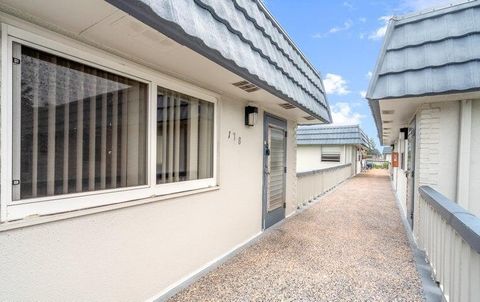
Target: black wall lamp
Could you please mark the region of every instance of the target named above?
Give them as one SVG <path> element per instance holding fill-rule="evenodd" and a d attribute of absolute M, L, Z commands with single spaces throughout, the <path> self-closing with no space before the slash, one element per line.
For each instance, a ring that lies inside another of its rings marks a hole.
<path fill-rule="evenodd" d="M 400 132 L 404 134 L 404 140 L 407 140 L 408 138 L 408 128 L 402 128 L 401 127 Z"/>
<path fill-rule="evenodd" d="M 251 127 L 255 126 L 256 122 L 257 124 L 258 114 L 258 108 L 253 106 L 249 106 L 245 107 L 245 125 Z"/>

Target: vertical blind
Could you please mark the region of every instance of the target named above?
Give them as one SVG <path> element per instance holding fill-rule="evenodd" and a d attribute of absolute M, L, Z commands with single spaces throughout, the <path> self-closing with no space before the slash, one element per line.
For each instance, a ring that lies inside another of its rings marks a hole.
<path fill-rule="evenodd" d="M 13 56 L 21 60 L 13 65 L 13 191 L 13 200 L 142 185 L 147 183 L 147 115 L 148 85 L 134 80 L 16 43 L 13 44 Z"/>
<path fill-rule="evenodd" d="M 159 87 L 157 95 L 157 155 L 156 176 L 158 184 L 210 178 L 213 178 L 214 114 L 214 104 L 210 102 L 205 101 Z"/>

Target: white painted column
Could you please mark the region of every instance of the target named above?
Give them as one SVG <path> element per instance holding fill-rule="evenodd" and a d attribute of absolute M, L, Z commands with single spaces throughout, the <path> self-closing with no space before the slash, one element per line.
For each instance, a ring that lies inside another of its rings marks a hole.
<path fill-rule="evenodd" d="M 470 162 L 472 122 L 472 100 L 462 100 L 460 103 L 460 121 L 458 155 L 457 187 L 457 203 L 466 209 L 469 209 L 469 197 L 470 175 Z"/>

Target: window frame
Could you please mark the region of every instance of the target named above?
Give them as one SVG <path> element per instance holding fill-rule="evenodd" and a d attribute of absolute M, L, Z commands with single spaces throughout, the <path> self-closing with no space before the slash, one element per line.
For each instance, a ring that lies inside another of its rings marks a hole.
<path fill-rule="evenodd" d="M 341 153 L 325 153 L 327 154 L 322 153 L 321 156 L 321 162 L 330 163 L 340 163 L 341 161 Z M 324 160 L 324 156 L 337 156 L 338 154 L 338 161 L 336 160 Z"/>
<path fill-rule="evenodd" d="M 32 215 L 47 215 L 128 202 L 136 200 L 217 186 L 217 175 L 218 103 L 216 95 L 164 75 L 159 72 L 131 62 L 109 53 L 94 48 L 88 47 L 76 41 L 72 41 L 46 31 L 40 30 L 39 34 L 3 23 L 1 23 L 1 58 L 3 63 L 1 69 L 1 116 L 0 125 L 1 149 L 0 167 L 1 175 L 0 182 L 2 188 L 0 192 L 0 222 L 22 219 Z M 146 163 L 146 185 L 64 194 L 26 199 L 13 201 L 12 191 L 13 167 L 13 103 L 12 48 L 13 42 L 43 51 L 96 68 L 132 79 L 147 84 L 147 106 Z M 213 178 L 164 184 L 156 184 L 156 109 L 157 87 L 162 87 L 184 93 L 214 104 L 213 163 Z"/>

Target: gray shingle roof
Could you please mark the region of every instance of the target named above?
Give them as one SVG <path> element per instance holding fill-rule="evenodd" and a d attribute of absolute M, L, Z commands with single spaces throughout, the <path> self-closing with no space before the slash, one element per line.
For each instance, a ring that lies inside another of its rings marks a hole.
<path fill-rule="evenodd" d="M 371 100 L 440 94 L 480 89 L 480 1 L 473 1 L 426 13 L 402 18 L 393 18 L 390 22 L 382 51 L 367 96 Z"/>
<path fill-rule="evenodd" d="M 233 0 L 229 1 L 203 0 L 107 0 L 107 1 L 169 37 L 203 55 L 256 85 L 292 104 L 319 119 L 327 122 L 331 121 L 330 111 L 321 77 L 314 67 L 310 64 L 259 0 Z"/>
<path fill-rule="evenodd" d="M 300 145 L 362 145 L 366 147 L 368 146 L 368 139 L 362 129 L 357 125 L 340 126 L 332 125 L 312 125 L 310 126 L 299 126 L 297 130 L 297 144 Z"/>
<path fill-rule="evenodd" d="M 476 0 L 424 13 L 402 17 L 393 17 L 389 24 L 382 49 L 366 96 L 375 119 L 380 138 L 382 142 L 381 119 L 379 101 L 383 99 L 390 99 L 447 94 L 480 90 L 480 1 Z"/>

